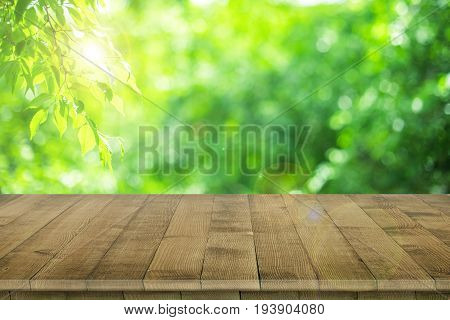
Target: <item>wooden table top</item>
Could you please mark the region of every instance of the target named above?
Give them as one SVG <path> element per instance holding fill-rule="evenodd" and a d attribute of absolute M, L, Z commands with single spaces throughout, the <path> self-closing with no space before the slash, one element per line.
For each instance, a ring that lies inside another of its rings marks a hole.
<path fill-rule="evenodd" d="M 0 290 L 136 290 L 160 291 L 165 290 L 257 290 L 390 291 L 450 291 L 450 195 L 278 195 L 0 195 Z"/>

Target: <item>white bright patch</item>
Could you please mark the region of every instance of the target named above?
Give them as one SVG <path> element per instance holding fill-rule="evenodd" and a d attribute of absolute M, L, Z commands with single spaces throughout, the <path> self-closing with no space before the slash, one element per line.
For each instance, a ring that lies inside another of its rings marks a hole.
<path fill-rule="evenodd" d="M 221 3 L 226 3 L 226 0 L 190 0 L 190 1 L 193 5 L 200 6 L 207 6 L 212 4 Z"/>
<path fill-rule="evenodd" d="M 302 6 L 313 6 L 323 4 L 331 4 L 342 3 L 346 1 L 347 0 L 277 0 L 274 2 L 284 3 L 288 3 L 293 5 Z"/>
<path fill-rule="evenodd" d="M 323 4 L 331 4 L 342 3 L 346 1 L 347 0 L 271 0 L 275 3 L 287 3 L 292 5 L 301 6 L 313 6 Z M 190 4 L 191 3 L 196 6 L 200 6 L 202 7 L 211 5 L 216 4 L 223 4 L 227 3 L 227 0 L 190 0 Z"/>
<path fill-rule="evenodd" d="M 85 44 L 84 44 L 82 48 L 82 53 L 84 57 L 95 63 L 100 65 L 104 65 L 105 61 L 105 54 L 101 46 L 100 46 L 93 42 L 89 42 Z"/>

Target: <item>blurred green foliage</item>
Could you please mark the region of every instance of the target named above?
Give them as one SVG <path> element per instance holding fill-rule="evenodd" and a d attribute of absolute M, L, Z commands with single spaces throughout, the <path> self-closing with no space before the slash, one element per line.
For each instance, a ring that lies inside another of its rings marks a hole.
<path fill-rule="evenodd" d="M 310 175 L 247 176 L 239 174 L 203 175 L 195 172 L 188 176 L 138 174 L 138 127 L 142 125 L 178 125 L 178 121 L 125 86 L 110 79 L 96 80 L 111 86 L 114 95 L 123 99 L 124 116 L 113 110 L 108 97 L 104 101 L 86 96 L 83 103 L 88 106 L 97 126 L 110 136 L 122 137 L 126 151 L 121 159 L 120 152 L 112 153 L 112 171 L 100 163 L 98 154 L 92 151 L 83 156 L 80 151 L 79 128 L 68 125 L 61 139 L 59 126 L 44 122 L 30 142 L 29 124 L 37 110 L 30 110 L 30 96 L 17 88 L 13 94 L 7 77 L 0 78 L 0 191 L 6 193 L 158 193 L 167 191 L 173 193 L 272 193 L 295 192 L 326 193 L 447 193 L 449 188 L 450 112 L 449 91 L 450 87 L 449 52 L 450 35 L 448 1 L 409 0 L 335 1 L 317 1 L 316 5 L 301 5 L 315 1 L 289 0 L 253 1 L 213 0 L 177 1 L 113 0 L 97 13 L 98 23 L 89 28 L 100 28 L 131 68 L 141 93 L 186 123 L 196 126 L 204 124 L 265 124 L 275 118 L 274 124 L 312 125 L 312 130 L 304 151 L 312 171 Z M 117 56 L 104 55 L 100 60 L 109 66 L 119 64 Z M 364 57 L 368 57 L 338 77 L 340 73 Z M 279 114 L 299 101 L 296 106 L 278 118 Z M 3 48 L 0 61 L 6 60 Z M 97 69 L 95 77 L 102 77 Z"/>

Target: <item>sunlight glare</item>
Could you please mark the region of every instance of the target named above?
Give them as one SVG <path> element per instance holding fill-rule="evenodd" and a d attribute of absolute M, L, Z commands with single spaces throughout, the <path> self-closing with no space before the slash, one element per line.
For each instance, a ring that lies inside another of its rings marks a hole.
<path fill-rule="evenodd" d="M 88 42 L 83 46 L 82 53 L 86 58 L 95 63 L 99 65 L 104 65 L 105 63 L 105 55 L 104 51 L 101 46 L 93 42 Z"/>

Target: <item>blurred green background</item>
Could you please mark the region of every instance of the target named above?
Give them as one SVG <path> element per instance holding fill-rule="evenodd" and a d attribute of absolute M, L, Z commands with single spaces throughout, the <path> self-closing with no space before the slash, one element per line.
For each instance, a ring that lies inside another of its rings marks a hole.
<path fill-rule="evenodd" d="M 447 193 L 449 188 L 450 112 L 449 91 L 450 87 L 449 52 L 450 35 L 448 6 L 444 6 L 422 21 L 420 19 L 447 1 L 402 0 L 350 1 L 279 0 L 261 1 L 204 0 L 186 1 L 113 0 L 101 19 L 114 44 L 130 65 L 140 89 L 144 95 L 184 121 L 195 126 L 203 124 L 264 124 L 371 52 L 375 53 L 276 120 L 275 124 L 312 125 L 312 130 L 304 151 L 312 171 L 310 175 L 280 175 L 271 177 L 217 174 L 213 175 L 144 175 L 138 173 L 138 126 L 143 125 L 178 125 L 177 121 L 124 87 L 117 92 L 124 101 L 125 117 L 98 105 L 99 124 L 107 134 L 122 136 L 125 146 L 125 157 L 114 154 L 112 172 L 102 166 L 95 150 L 82 157 L 75 131 L 69 130 L 61 139 L 53 123 L 46 123 L 30 142 L 28 125 L 33 114 L 26 109 L 28 101 L 20 90 L 13 93 L 0 78 L 0 193 L 209 193 Z M 391 39 L 390 44 L 376 51 Z"/>

